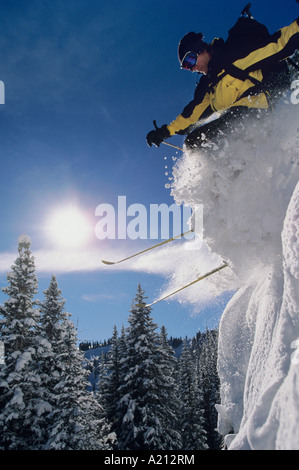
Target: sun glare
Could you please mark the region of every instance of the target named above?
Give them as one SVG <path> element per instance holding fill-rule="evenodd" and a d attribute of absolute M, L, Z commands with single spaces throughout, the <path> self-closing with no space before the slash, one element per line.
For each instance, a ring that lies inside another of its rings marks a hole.
<path fill-rule="evenodd" d="M 68 206 L 54 211 L 50 217 L 47 226 L 47 234 L 50 240 L 57 245 L 65 247 L 79 247 L 85 244 L 87 241 L 91 232 L 90 225 L 86 216 L 77 208 L 73 206 Z"/>

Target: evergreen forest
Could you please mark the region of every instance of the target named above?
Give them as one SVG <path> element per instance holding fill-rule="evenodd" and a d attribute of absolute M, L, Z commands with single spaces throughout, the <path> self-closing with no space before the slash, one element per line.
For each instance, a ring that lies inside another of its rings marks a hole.
<path fill-rule="evenodd" d="M 44 300 L 37 301 L 38 281 L 29 237 L 19 238 L 18 255 L 7 276 L 7 286 L 2 289 L 6 297 L 4 304 L 0 306 L 0 343 L 3 348 L 0 365 L 0 450 L 104 450 L 108 451 L 135 450 L 220 450 L 222 437 L 217 433 L 217 415 L 215 404 L 220 402 L 217 369 L 217 330 L 208 330 L 182 342 L 179 352 L 168 338 L 166 329 L 163 325 L 160 330 L 151 316 L 151 309 L 146 307 L 145 293 L 139 284 L 131 309 L 127 327 L 118 332 L 115 326 L 106 356 L 86 357 L 85 352 L 79 349 L 76 329 L 69 314 L 65 309 L 65 302 L 55 276 L 51 277 L 48 289 L 44 291 Z"/>

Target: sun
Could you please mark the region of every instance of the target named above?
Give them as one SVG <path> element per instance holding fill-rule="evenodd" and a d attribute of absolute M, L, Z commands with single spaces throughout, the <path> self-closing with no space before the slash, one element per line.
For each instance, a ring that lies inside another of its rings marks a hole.
<path fill-rule="evenodd" d="M 91 229 L 89 221 L 86 215 L 81 210 L 74 206 L 66 206 L 53 211 L 48 220 L 46 229 L 48 238 L 54 243 L 60 247 L 73 248 L 83 246 L 88 240 L 91 233 Z"/>

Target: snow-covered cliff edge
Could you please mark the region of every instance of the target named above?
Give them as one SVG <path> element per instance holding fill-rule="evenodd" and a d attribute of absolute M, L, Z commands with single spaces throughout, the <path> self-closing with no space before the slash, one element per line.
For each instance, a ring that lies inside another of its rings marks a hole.
<path fill-rule="evenodd" d="M 272 264 L 260 281 L 244 287 L 234 296 L 223 315 L 220 327 L 219 360 L 219 370 L 221 382 L 221 395 L 222 405 L 219 409 L 219 431 L 224 435 L 230 432 L 236 432 L 236 437 L 229 436 L 229 449 L 239 450 L 246 449 L 299 449 L 299 362 L 296 349 L 299 344 L 299 183 L 295 190 L 288 209 L 282 234 L 283 246 L 283 257 Z"/>
<path fill-rule="evenodd" d="M 234 132 L 206 154 L 201 151 L 185 153 L 175 166 L 172 193 L 177 203 L 190 204 L 193 208 L 202 203 L 204 207 L 204 240 L 211 252 L 228 261 L 232 269 L 209 281 L 212 285 L 211 292 L 220 294 L 224 289 L 234 288 L 238 278 L 238 289 L 226 308 L 221 320 L 219 332 L 219 361 L 218 366 L 221 383 L 221 402 L 217 407 L 219 415 L 219 432 L 226 436 L 226 446 L 232 450 L 259 449 L 299 449 L 299 199 L 298 124 L 299 106 L 287 105 L 265 120 L 248 123 L 245 133 Z M 206 283 L 204 289 L 210 289 Z"/>

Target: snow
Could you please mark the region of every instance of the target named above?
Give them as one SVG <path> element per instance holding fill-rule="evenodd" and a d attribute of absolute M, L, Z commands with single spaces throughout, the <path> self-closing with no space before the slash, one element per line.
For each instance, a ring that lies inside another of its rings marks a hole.
<path fill-rule="evenodd" d="M 30 236 L 29 236 L 25 234 L 21 234 L 18 238 L 18 244 L 29 245 L 30 247 L 31 243 L 31 239 Z"/>
<path fill-rule="evenodd" d="M 11 405 L 16 404 L 20 406 L 25 406 L 23 402 L 23 394 L 22 390 L 18 387 L 17 387 L 14 392 L 14 394 L 11 400 Z"/>
<path fill-rule="evenodd" d="M 21 370 L 31 361 L 32 357 L 31 353 L 30 351 L 26 351 L 21 354 L 16 363 L 16 367 L 15 368 L 16 372 L 18 372 Z"/>
<path fill-rule="evenodd" d="M 195 303 L 201 302 L 202 298 L 220 295 L 226 290 L 237 289 L 222 315 L 219 330 L 219 352 L 218 367 L 221 384 L 221 402 L 217 407 L 219 419 L 218 426 L 219 432 L 224 435 L 228 450 L 289 449 L 299 449 L 299 200 L 298 123 L 299 105 L 281 103 L 272 116 L 248 122 L 245 130 L 232 129 L 232 133 L 216 146 L 194 151 L 185 151 L 182 158 L 178 159 L 173 170 L 172 194 L 178 204 L 188 204 L 195 210 L 200 203 L 204 205 L 203 237 L 204 245 L 198 253 L 193 253 L 194 262 L 201 260 L 201 266 L 220 265 L 223 258 L 231 267 L 197 285 L 191 293 L 183 292 Z M 187 270 L 188 266 L 178 266 L 173 278 L 183 276 L 178 269 Z"/>
<path fill-rule="evenodd" d="M 3 365 L 5 362 L 5 348 L 4 344 L 0 339 L 0 365 Z"/>
<path fill-rule="evenodd" d="M 40 401 L 36 407 L 37 415 L 38 416 L 40 416 L 47 412 L 51 412 L 52 411 L 52 407 L 49 403 L 44 401 Z"/>

